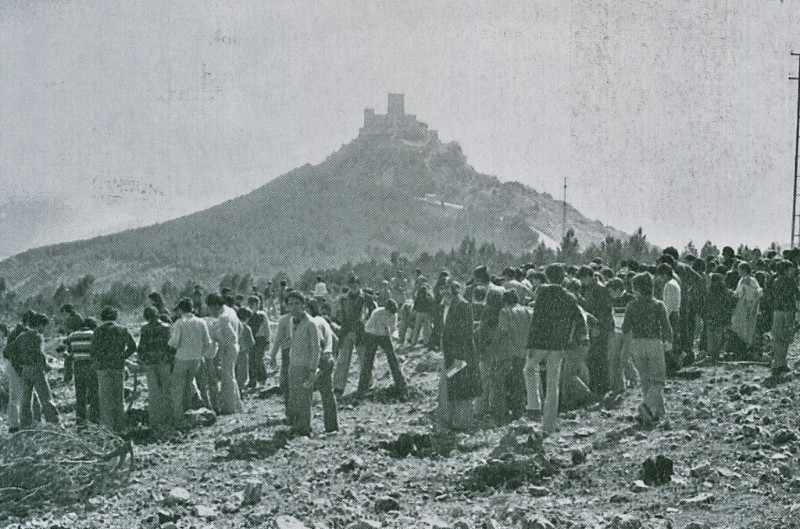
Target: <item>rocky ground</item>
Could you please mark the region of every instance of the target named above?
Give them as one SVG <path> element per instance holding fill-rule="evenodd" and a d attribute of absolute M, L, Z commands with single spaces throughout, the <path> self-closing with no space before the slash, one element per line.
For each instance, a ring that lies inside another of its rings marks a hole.
<path fill-rule="evenodd" d="M 315 528 L 521 528 L 526 529 L 567 528 L 800 528 L 800 384 L 795 379 L 770 390 L 760 385 L 768 371 L 763 365 L 732 363 L 687 372 L 686 377 L 668 382 L 668 420 L 652 431 L 639 429 L 631 418 L 639 395 L 635 389 L 618 409 L 563 413 L 560 432 L 542 441 L 535 423 L 521 422 L 448 438 L 430 437 L 440 355 L 416 349 L 403 355 L 403 368 L 412 384 L 410 399 L 400 403 L 380 389 L 361 402 L 345 397 L 340 410 L 341 432 L 322 434 L 321 406 L 316 398 L 312 437 L 289 439 L 285 434 L 280 396 L 254 394 L 246 401 L 244 414 L 219 418 L 214 425 L 198 428 L 172 442 L 135 445 L 135 467 L 127 486 L 71 506 L 47 505 L 32 510 L 23 518 L 0 512 L 0 526 L 64 528 L 116 527 L 133 528 L 277 527 L 282 529 Z M 376 387 L 387 387 L 390 381 L 384 359 L 378 359 Z M 71 392 L 54 378 L 58 400 L 67 403 Z M 74 417 L 66 414 L 68 429 Z"/>

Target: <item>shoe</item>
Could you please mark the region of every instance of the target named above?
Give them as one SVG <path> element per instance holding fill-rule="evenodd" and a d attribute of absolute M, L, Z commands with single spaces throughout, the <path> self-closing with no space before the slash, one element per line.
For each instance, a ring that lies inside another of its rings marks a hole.
<path fill-rule="evenodd" d="M 18 427 L 9 427 L 8 429 L 8 433 L 10 434 L 14 434 L 20 431 L 20 428 Z"/>

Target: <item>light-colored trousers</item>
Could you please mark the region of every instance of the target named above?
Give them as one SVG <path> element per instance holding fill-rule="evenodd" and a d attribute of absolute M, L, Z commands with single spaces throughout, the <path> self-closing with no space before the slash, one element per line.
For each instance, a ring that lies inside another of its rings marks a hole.
<path fill-rule="evenodd" d="M 185 411 L 190 408 L 194 397 L 198 391 L 195 385 L 195 379 L 201 364 L 201 360 L 176 359 L 172 371 L 170 392 L 171 398 L 172 417 L 176 424 L 182 423 Z"/>
<path fill-rule="evenodd" d="M 546 433 L 554 431 L 557 423 L 561 372 L 565 351 L 561 350 L 528 350 L 524 370 L 528 410 L 543 410 L 542 424 Z M 540 365 L 544 360 L 546 367 L 546 392 L 544 400 L 544 406 L 542 406 L 541 391 Z"/>
<path fill-rule="evenodd" d="M 630 343 L 630 350 L 638 371 L 643 395 L 643 404 L 647 406 L 655 418 L 660 419 L 665 415 L 664 390 L 666 378 L 665 347 L 663 342 L 658 339 L 641 339 L 631 338 Z"/>
<path fill-rule="evenodd" d="M 220 385 L 218 403 L 218 414 L 231 414 L 243 411 L 239 390 L 235 376 L 235 366 L 239 352 L 237 347 L 225 346 L 220 346 L 217 356 L 219 372 Z"/>

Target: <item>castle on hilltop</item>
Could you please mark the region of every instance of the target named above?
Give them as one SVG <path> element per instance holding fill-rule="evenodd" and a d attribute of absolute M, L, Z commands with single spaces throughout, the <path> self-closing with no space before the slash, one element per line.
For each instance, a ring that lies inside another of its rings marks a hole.
<path fill-rule="evenodd" d="M 438 139 L 438 133 L 434 130 L 429 130 L 427 124 L 417 121 L 416 115 L 404 113 L 404 94 L 389 94 L 388 97 L 387 114 L 376 114 L 374 108 L 364 108 L 364 125 L 359 131 L 359 138 L 383 138 L 387 137 L 398 138 L 413 142 L 434 141 Z"/>

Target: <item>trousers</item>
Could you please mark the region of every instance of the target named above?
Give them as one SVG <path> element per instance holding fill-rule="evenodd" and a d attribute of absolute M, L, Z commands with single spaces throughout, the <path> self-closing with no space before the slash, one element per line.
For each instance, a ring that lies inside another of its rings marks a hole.
<path fill-rule="evenodd" d="M 326 432 L 338 431 L 338 414 L 335 396 L 333 391 L 332 376 L 334 368 L 334 362 L 332 358 L 328 357 L 320 361 L 320 373 L 313 385 L 307 386 L 307 382 L 317 369 L 311 366 L 289 366 L 289 390 L 287 410 L 287 414 L 292 430 L 299 435 L 309 435 L 311 431 L 311 406 L 315 389 L 320 392 L 322 400 L 324 423 Z"/>
<path fill-rule="evenodd" d="M 793 338 L 795 317 L 794 313 L 787 311 L 776 311 L 773 312 L 772 333 L 773 337 L 772 346 L 772 358 L 771 367 L 773 372 L 779 369 L 787 366 L 787 358 L 788 350 Z"/>
<path fill-rule="evenodd" d="M 630 348 L 638 370 L 643 397 L 643 404 L 647 406 L 654 417 L 660 419 L 665 415 L 664 392 L 666 377 L 665 349 L 663 341 L 656 339 L 630 339 Z"/>
<path fill-rule="evenodd" d="M 173 428 L 172 411 L 171 384 L 171 365 L 168 363 L 161 363 L 153 365 L 147 365 L 143 367 L 144 372 L 147 380 L 148 392 L 148 411 L 149 423 L 152 430 L 158 434 L 167 432 Z"/>
<path fill-rule="evenodd" d="M 98 372 L 98 391 L 100 406 L 100 422 L 115 432 L 121 432 L 125 429 L 126 423 L 124 408 L 123 369 L 100 369 Z"/>
<path fill-rule="evenodd" d="M 47 422 L 56 424 L 59 423 L 59 415 L 54 403 L 48 382 L 45 376 L 44 370 L 38 366 L 23 366 L 21 376 L 21 406 L 20 427 L 24 428 L 28 426 L 32 423 L 33 411 L 33 393 L 35 391 L 41 406 L 42 414 Z"/>
<path fill-rule="evenodd" d="M 543 429 L 548 433 L 553 432 L 557 425 L 561 371 L 565 352 L 561 350 L 529 350 L 527 354 L 526 363 L 524 368 L 527 398 L 527 410 L 542 410 L 543 416 Z M 542 405 L 541 390 L 540 364 L 544 361 L 546 368 L 546 394 L 544 398 L 544 405 Z"/>
<path fill-rule="evenodd" d="M 364 351 L 362 355 L 362 360 L 358 386 L 358 391 L 365 391 L 370 388 L 372 381 L 372 375 L 377 348 L 380 347 L 386 355 L 391 375 L 393 379 L 394 385 L 397 390 L 405 390 L 406 386 L 406 382 L 401 370 L 399 362 L 394 350 L 393 344 L 390 336 L 381 336 L 365 333 L 364 338 Z"/>
<path fill-rule="evenodd" d="M 333 378 L 333 385 L 335 390 L 343 393 L 347 384 L 351 363 L 353 350 L 355 349 L 358 358 L 363 359 L 364 343 L 356 344 L 357 339 L 357 335 L 355 331 L 348 331 L 340 341 L 338 357 L 337 356 Z"/>
<path fill-rule="evenodd" d="M 201 365 L 201 360 L 180 359 L 176 359 L 173 368 L 171 376 L 170 396 L 171 404 L 171 415 L 173 420 L 176 424 L 180 424 L 183 420 L 184 412 L 190 408 L 198 392 L 195 382 L 195 378 Z"/>
<path fill-rule="evenodd" d="M 92 422 L 98 422 L 99 418 L 99 405 L 98 382 L 97 373 L 90 361 L 76 361 L 73 370 L 76 404 L 76 408 L 75 412 L 77 421 L 82 422 L 88 420 Z"/>

